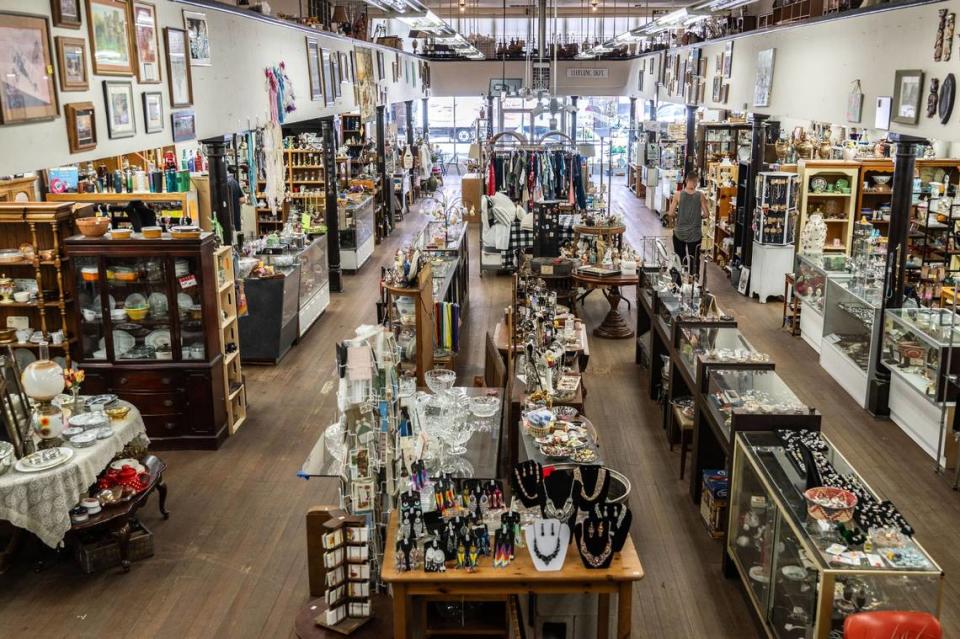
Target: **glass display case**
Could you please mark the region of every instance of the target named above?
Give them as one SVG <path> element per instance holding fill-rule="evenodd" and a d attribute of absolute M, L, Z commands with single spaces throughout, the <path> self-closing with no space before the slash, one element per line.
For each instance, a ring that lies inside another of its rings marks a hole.
<path fill-rule="evenodd" d="M 828 254 L 810 255 L 798 254 L 795 274 L 794 293 L 802 304 L 802 311 L 800 315 L 800 329 L 802 338 L 819 353 L 821 349 L 821 340 L 823 336 L 823 317 L 827 277 L 847 276 L 846 270 L 847 260 L 846 255 Z"/>
<path fill-rule="evenodd" d="M 466 240 L 467 225 L 463 223 L 447 225 L 439 221 L 431 221 L 426 224 L 411 245 L 420 250 L 422 258 L 430 260 L 433 274 L 433 296 L 435 300 L 452 302 L 464 305 L 468 294 L 468 244 Z"/>
<path fill-rule="evenodd" d="M 773 370 L 715 369 L 708 372 L 706 403 L 708 410 L 727 440 L 732 440 L 731 432 L 741 430 L 738 426 L 765 423 L 768 429 L 772 417 L 779 424 L 785 421 L 793 421 L 813 430 L 819 429 L 819 417 L 814 410 L 802 402 Z M 812 417 L 811 420 L 789 420 L 796 416 Z"/>
<path fill-rule="evenodd" d="M 876 287 L 865 288 L 851 277 L 837 276 L 828 278 L 824 304 L 823 337 L 821 343 L 820 364 L 863 408 L 867 406 L 869 384 L 876 371 L 875 362 L 880 331 L 881 293 Z"/>
<path fill-rule="evenodd" d="M 811 518 L 804 495 L 806 475 L 802 460 L 792 443 L 800 439 L 816 448 L 820 476 L 840 476 L 847 485 L 856 487 L 860 504 L 877 505 L 884 503 L 823 435 L 804 436 L 767 431 L 737 434 L 730 487 L 729 531 L 725 549 L 739 573 L 756 612 L 770 637 L 824 639 L 842 635 L 844 621 L 848 615 L 863 611 L 890 610 L 916 610 L 939 615 L 943 584 L 943 571 L 912 537 L 912 530 L 891 504 L 880 526 L 862 532 L 853 522 L 866 519 L 858 510 L 851 521 L 841 527 Z M 843 537 L 841 529 L 857 535 Z"/>
<path fill-rule="evenodd" d="M 339 230 L 341 266 L 344 270 L 353 271 L 358 270 L 372 254 L 375 242 L 375 224 L 374 197 L 366 193 L 354 194 L 347 198 L 338 200 Z"/>
<path fill-rule="evenodd" d="M 769 355 L 756 350 L 736 327 L 712 327 L 694 326 L 682 328 L 678 337 L 677 350 L 680 360 L 689 377 L 697 388 L 704 387 L 706 367 L 743 368 L 773 368 L 773 363 Z"/>
<path fill-rule="evenodd" d="M 781 246 L 794 244 L 798 213 L 797 204 L 799 185 L 799 177 L 796 173 L 773 172 L 759 172 L 755 181 L 756 197 L 756 210 L 753 222 L 754 240 L 760 244 Z"/>

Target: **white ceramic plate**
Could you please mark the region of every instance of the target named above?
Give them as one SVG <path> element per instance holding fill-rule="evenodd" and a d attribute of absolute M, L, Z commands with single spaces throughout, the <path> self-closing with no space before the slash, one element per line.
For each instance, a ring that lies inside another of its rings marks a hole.
<path fill-rule="evenodd" d="M 99 295 L 94 297 L 92 305 L 93 308 L 98 311 L 101 307 L 101 300 Z M 114 310 L 116 306 L 116 302 L 114 297 L 112 295 L 108 295 L 108 305 L 110 310 Z"/>
<path fill-rule="evenodd" d="M 14 356 L 21 370 L 22 370 L 28 365 L 36 360 L 37 356 L 32 350 L 23 348 L 14 349 Z"/>
<path fill-rule="evenodd" d="M 138 293 L 135 293 L 128 295 L 124 302 L 124 308 L 142 308 L 147 306 L 147 300 L 142 294 Z"/>
<path fill-rule="evenodd" d="M 161 345 L 172 346 L 171 335 L 169 329 L 157 329 L 146 335 L 144 339 L 145 344 L 156 349 L 160 347 Z"/>
<path fill-rule="evenodd" d="M 113 336 L 115 355 L 117 357 L 128 351 L 136 345 L 136 340 L 133 336 L 126 332 L 121 330 L 114 330 Z M 101 338 L 99 344 L 100 350 L 105 350 L 105 338 Z"/>
<path fill-rule="evenodd" d="M 788 579 L 795 581 L 803 580 L 806 576 L 807 572 L 803 567 L 794 565 L 782 566 L 781 570 L 782 574 Z"/>
<path fill-rule="evenodd" d="M 125 458 L 113 462 L 109 465 L 111 469 L 119 471 L 125 466 L 131 466 L 139 473 L 145 472 L 145 467 L 140 462 L 133 458 Z"/>
<path fill-rule="evenodd" d="M 769 576 L 764 573 L 765 568 L 762 566 L 754 566 L 749 569 L 749 577 L 754 580 L 760 583 L 764 584 L 769 583 Z"/>
<path fill-rule="evenodd" d="M 65 447 L 59 447 L 60 454 L 57 458 L 39 465 L 34 465 L 29 462 L 35 455 L 39 455 L 39 451 L 17 461 L 15 467 L 17 471 L 28 473 L 39 472 L 53 468 L 69 461 L 74 454 L 74 449 Z"/>

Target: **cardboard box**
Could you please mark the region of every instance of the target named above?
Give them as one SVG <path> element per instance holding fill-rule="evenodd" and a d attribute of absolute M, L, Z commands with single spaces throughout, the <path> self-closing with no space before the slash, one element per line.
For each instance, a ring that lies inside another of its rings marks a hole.
<path fill-rule="evenodd" d="M 479 221 L 479 217 L 481 209 L 481 198 L 483 194 L 483 180 L 481 175 L 477 173 L 468 173 L 463 176 L 461 181 L 462 191 L 462 202 L 467 214 L 466 219 L 469 221 Z M 472 209 L 473 215 L 469 215 Z"/>
<path fill-rule="evenodd" d="M 709 533 L 715 539 L 721 539 L 724 535 L 724 530 L 726 526 L 727 510 L 729 498 L 729 479 L 725 470 L 718 470 L 704 469 L 703 474 L 703 485 L 700 506 L 700 512 Z"/>

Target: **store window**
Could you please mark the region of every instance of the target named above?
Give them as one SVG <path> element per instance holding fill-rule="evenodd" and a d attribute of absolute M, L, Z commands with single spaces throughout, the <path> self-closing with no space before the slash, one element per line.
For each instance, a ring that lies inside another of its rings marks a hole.
<path fill-rule="evenodd" d="M 626 165 L 629 124 L 630 105 L 629 98 L 586 96 L 578 100 L 577 129 L 577 145 L 591 147 L 594 159 L 593 166 L 599 166 L 601 154 L 604 167 L 611 167 L 615 173 L 625 170 Z"/>
<path fill-rule="evenodd" d="M 470 144 L 476 139 L 476 124 L 485 101 L 482 97 L 431 97 L 428 101 L 428 120 L 431 144 L 441 152 L 446 162 L 454 158 L 460 161 L 466 160 Z"/>

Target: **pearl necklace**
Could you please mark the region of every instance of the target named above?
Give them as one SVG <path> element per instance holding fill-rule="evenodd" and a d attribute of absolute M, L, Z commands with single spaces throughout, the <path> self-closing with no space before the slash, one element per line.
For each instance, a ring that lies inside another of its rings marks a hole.
<path fill-rule="evenodd" d="M 556 548 L 550 553 L 546 555 L 540 552 L 537 542 L 538 538 L 535 525 L 534 526 L 534 530 L 532 550 L 535 556 L 542 561 L 545 565 L 549 565 L 553 559 L 557 557 L 560 551 L 561 543 L 557 528 L 555 530 L 551 522 L 550 530 L 551 536 L 556 537 Z M 541 536 L 545 537 L 543 522 L 541 522 L 540 529 Z"/>
<path fill-rule="evenodd" d="M 582 475 L 579 465 L 574 471 L 574 479 L 579 482 L 581 487 L 580 492 L 580 496 L 583 501 L 587 503 L 591 503 L 598 500 L 603 489 L 606 479 L 606 469 L 602 467 L 598 471 L 593 493 L 589 496 L 584 493 L 585 481 L 584 483 Z"/>
<path fill-rule="evenodd" d="M 589 566 L 593 568 L 600 568 L 606 561 L 609 557 L 612 551 L 612 544 L 610 535 L 608 534 L 605 546 L 602 552 L 598 555 L 593 555 L 586 546 L 586 530 L 585 528 L 581 530 L 579 548 L 582 556 Z"/>

